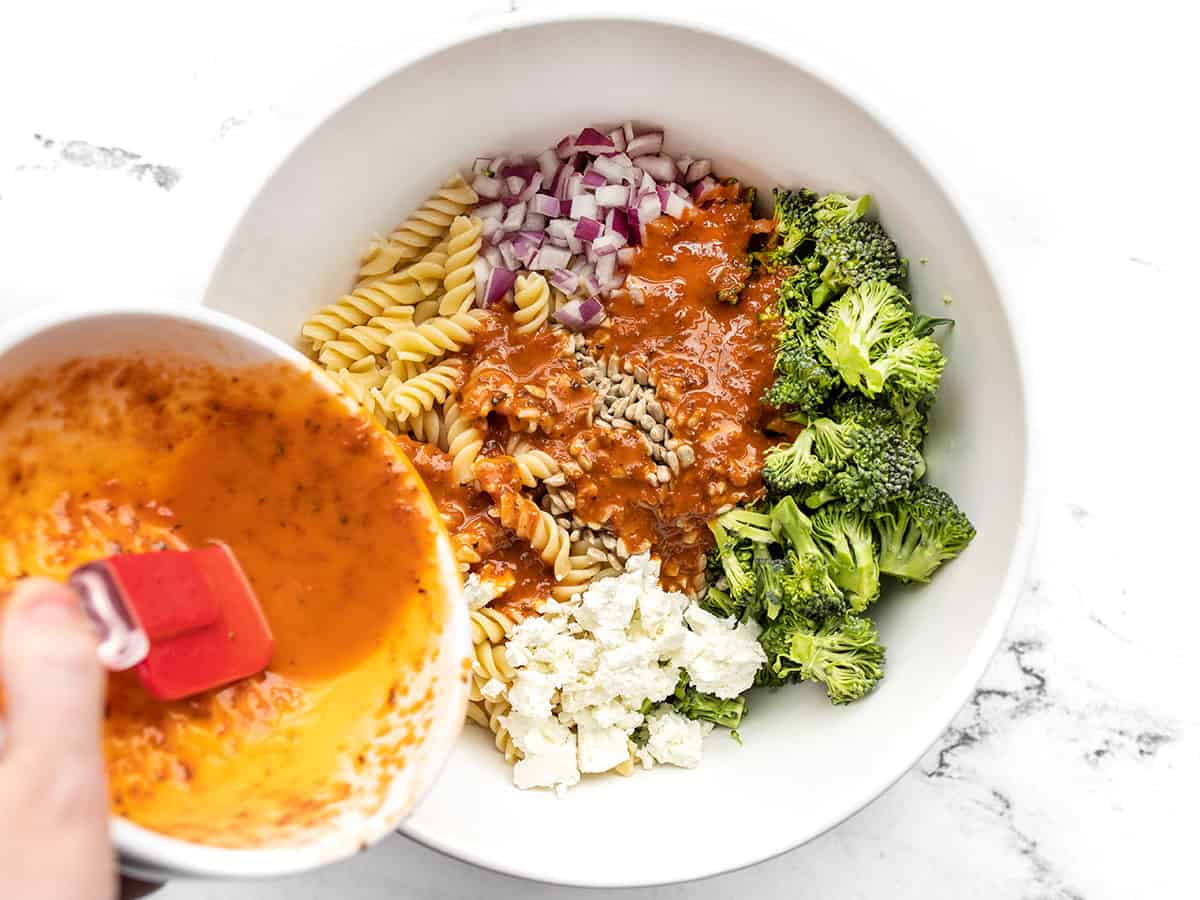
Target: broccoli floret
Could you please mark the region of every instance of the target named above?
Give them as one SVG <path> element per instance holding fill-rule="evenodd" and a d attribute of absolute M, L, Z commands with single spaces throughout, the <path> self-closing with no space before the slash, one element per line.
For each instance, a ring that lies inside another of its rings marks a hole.
<path fill-rule="evenodd" d="M 818 622 L 830 616 L 840 615 L 846 608 L 846 601 L 841 591 L 831 576 L 830 561 L 822 552 L 814 551 L 790 554 L 789 561 L 792 570 L 781 579 L 786 608 Z"/>
<path fill-rule="evenodd" d="M 821 224 L 815 237 L 815 251 L 827 261 L 822 273 L 822 279 L 830 290 L 835 292 L 858 286 L 868 281 L 879 280 L 901 284 L 907 275 L 907 262 L 900 256 L 895 243 L 878 222 L 861 219 Z"/>
<path fill-rule="evenodd" d="M 731 618 L 742 619 L 746 610 L 745 603 L 739 603 L 732 598 L 729 593 L 714 586 L 709 586 L 701 602 L 701 606 L 707 611 L 721 618 Z"/>
<path fill-rule="evenodd" d="M 754 580 L 751 569 L 752 564 L 750 542 L 741 541 L 727 531 L 718 520 L 713 520 L 708 523 L 715 540 L 714 552 L 719 561 L 733 599 L 744 603 L 746 598 L 752 594 L 754 587 Z"/>
<path fill-rule="evenodd" d="M 847 385 L 873 397 L 887 388 L 890 393 L 909 398 L 919 398 L 936 391 L 945 362 L 940 348 L 931 337 L 915 337 L 912 332 L 912 314 L 906 297 L 897 287 L 882 281 L 870 281 L 843 294 L 830 310 L 828 327 L 823 329 L 819 342 L 822 351 Z"/>
<path fill-rule="evenodd" d="M 695 720 L 707 721 L 734 730 L 739 726 L 745 713 L 745 701 L 743 697 L 731 699 L 723 699 L 714 695 L 700 692 L 689 682 L 689 677 L 686 672 L 681 672 L 680 680 L 670 701 L 677 711 L 688 718 Z"/>
<path fill-rule="evenodd" d="M 869 211 L 871 200 L 870 195 L 863 195 L 857 198 L 853 198 L 843 194 L 831 193 L 822 196 L 812 207 L 812 215 L 815 220 L 823 225 L 831 225 L 855 222 L 863 217 Z"/>
<path fill-rule="evenodd" d="M 718 523 L 731 534 L 738 538 L 757 543 L 768 544 L 774 541 L 771 515 L 741 507 L 736 507 L 718 517 Z"/>
<path fill-rule="evenodd" d="M 844 468 L 831 476 L 823 489 L 805 499 L 808 506 L 815 509 L 832 500 L 842 498 L 850 505 L 866 512 L 878 510 L 891 501 L 907 496 L 916 480 L 924 474 L 925 466 L 923 457 L 915 446 L 904 438 L 900 430 L 885 428 L 863 428 L 857 435 L 853 454 Z"/>
<path fill-rule="evenodd" d="M 763 481 L 770 490 L 777 493 L 786 493 L 804 486 L 813 487 L 826 483 L 831 474 L 830 469 L 814 453 L 815 433 L 807 428 L 792 443 L 776 445 L 768 449 L 764 457 L 762 473 Z"/>
<path fill-rule="evenodd" d="M 781 681 L 792 675 L 797 675 L 803 680 L 814 680 L 825 684 L 830 701 L 837 704 L 855 701 L 868 693 L 883 676 L 884 648 L 879 644 L 876 631 L 870 620 L 852 615 L 830 618 L 819 624 L 801 615 L 788 612 L 765 628 L 759 640 L 768 656 L 771 679 Z"/>
<path fill-rule="evenodd" d="M 921 397 L 911 397 L 895 393 L 889 397 L 891 409 L 897 420 L 897 426 L 908 441 L 918 448 L 922 447 L 928 432 L 928 416 L 936 397 L 932 392 Z"/>
<path fill-rule="evenodd" d="M 885 405 L 881 400 L 869 398 L 857 391 L 844 391 L 833 400 L 830 406 L 830 417 L 840 422 L 854 422 L 866 427 L 898 428 L 900 424 L 899 416 L 891 405 Z"/>
<path fill-rule="evenodd" d="M 944 317 L 931 317 L 919 312 L 914 312 L 911 330 L 913 335 L 917 337 L 931 336 L 936 328 L 944 326 L 953 326 L 955 320 Z"/>
<path fill-rule="evenodd" d="M 839 382 L 838 376 L 816 344 L 813 337 L 797 329 L 790 329 L 784 332 L 775 360 L 775 380 L 763 396 L 764 402 L 776 407 L 792 407 L 805 414 L 815 413 L 823 406 L 833 389 Z"/>
<path fill-rule="evenodd" d="M 859 437 L 863 430 L 861 426 L 853 422 L 838 422 L 826 417 L 810 421 L 806 430 L 812 432 L 816 454 L 822 462 L 831 467 L 840 467 L 852 456 L 858 444 Z"/>
<path fill-rule="evenodd" d="M 830 573 L 835 584 L 844 591 L 851 610 L 860 613 L 878 598 L 880 590 L 880 572 L 877 549 L 870 521 L 867 517 L 846 504 L 837 503 L 825 506 L 812 517 L 814 535 L 824 547 L 831 560 Z"/>
<path fill-rule="evenodd" d="M 776 188 L 773 192 L 775 205 L 773 233 L 765 251 L 758 257 L 769 266 L 787 264 L 793 261 L 802 244 L 813 237 L 818 226 L 813 207 L 820 198 L 816 193 L 807 189 L 787 190 Z"/>
<path fill-rule="evenodd" d="M 906 581 L 927 582 L 941 564 L 959 555 L 975 536 L 976 529 L 946 492 L 926 483 L 920 483 L 912 490 L 911 495 L 890 505 L 874 518 L 880 541 L 880 570 Z"/>
<path fill-rule="evenodd" d="M 785 603 L 783 577 L 788 571 L 787 563 L 772 557 L 766 544 L 755 544 L 753 568 L 756 585 L 755 589 L 754 618 L 759 619 L 774 620 Z"/>

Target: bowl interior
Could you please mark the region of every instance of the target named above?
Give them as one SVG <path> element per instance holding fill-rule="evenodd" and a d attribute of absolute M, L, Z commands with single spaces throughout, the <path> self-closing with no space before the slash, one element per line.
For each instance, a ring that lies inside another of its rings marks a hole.
<path fill-rule="evenodd" d="M 926 589 L 890 589 L 876 613 L 888 651 L 888 677 L 869 699 L 845 708 L 831 707 L 811 684 L 753 696 L 741 746 L 716 734 L 707 743 L 705 760 L 697 771 L 661 769 L 627 778 L 591 777 L 564 798 L 517 791 L 485 732 L 469 729 L 436 789 L 404 827 L 407 834 L 462 858 L 508 872 L 551 881 L 592 885 L 650 884 L 697 877 L 746 865 L 808 840 L 865 805 L 911 766 L 967 697 L 997 642 L 1015 595 L 1014 553 L 1024 542 L 1028 472 L 1026 409 L 1014 334 L 995 283 L 969 229 L 932 176 L 888 129 L 840 91 L 794 64 L 746 43 L 676 24 L 604 19 L 535 23 L 476 36 L 419 59 L 363 91 L 322 123 L 273 174 L 231 236 L 208 286 L 205 301 L 292 342 L 305 315 L 347 290 L 368 236 L 391 228 L 455 167 L 466 168 L 477 155 L 538 151 L 585 124 L 633 121 L 665 126 L 669 151 L 713 158 L 717 174 L 738 176 L 763 190 L 779 184 L 873 194 L 881 218 L 913 263 L 911 280 L 918 308 L 958 321 L 944 339 L 949 359 L 927 453 L 932 480 L 953 493 L 978 526 L 979 536 L 967 553 Z"/>
<path fill-rule="evenodd" d="M 351 759 L 340 769 L 350 794 L 304 822 L 263 839 L 267 849 L 228 849 L 187 843 L 160 835 L 121 818 L 113 820 L 114 837 L 125 861 L 142 875 L 181 874 L 261 875 L 289 872 L 345 857 L 392 831 L 433 781 L 460 729 L 465 697 L 462 672 L 469 640 L 456 569 L 445 533 L 441 531 L 434 583 L 446 587 L 437 593 L 445 605 L 444 628 L 431 643 L 424 661 L 416 669 L 398 668 L 387 643 L 317 689 L 310 702 L 315 717 L 310 727 L 296 720 L 291 730 L 301 741 L 280 764 L 274 762 L 258 787 L 266 795 L 287 796 L 289 780 L 303 772 L 306 745 L 325 747 L 324 724 L 335 719 L 347 729 L 339 739 L 352 743 L 351 732 L 366 729 L 379 737 L 378 744 L 363 747 L 367 757 L 352 769 Z M 242 367 L 282 360 L 295 366 L 301 377 L 312 369 L 306 360 L 290 347 L 237 320 L 209 310 L 198 309 L 169 314 L 138 310 L 80 313 L 65 310 L 16 322 L 0 336 L 0 380 L 20 377 L 74 358 L 107 355 L 172 354 L 224 367 Z M 404 684 L 404 695 L 384 704 L 397 684 Z M 404 759 L 402 768 L 393 766 L 388 754 Z M 319 384 L 337 392 L 323 377 Z M 427 495 L 430 515 L 437 516 Z M 398 454 L 397 465 L 408 465 Z"/>

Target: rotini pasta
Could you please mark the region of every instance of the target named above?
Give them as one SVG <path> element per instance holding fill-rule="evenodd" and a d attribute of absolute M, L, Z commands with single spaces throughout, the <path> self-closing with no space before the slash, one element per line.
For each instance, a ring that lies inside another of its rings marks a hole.
<path fill-rule="evenodd" d="M 474 644 L 474 653 L 473 672 L 481 685 L 491 680 L 495 680 L 507 685 L 515 678 L 515 669 L 507 662 L 504 644 L 495 644 L 489 641 L 484 641 Z"/>
<path fill-rule="evenodd" d="M 586 552 L 586 546 L 577 546 L 569 559 L 569 571 L 551 590 L 552 597 L 559 602 L 564 602 L 583 592 L 592 581 L 606 571 L 606 564 L 595 559 Z"/>
<path fill-rule="evenodd" d="M 559 465 L 549 454 L 540 450 L 533 449 L 513 455 L 517 471 L 523 485 L 531 488 L 546 480 L 551 479 L 561 474 Z"/>
<path fill-rule="evenodd" d="M 466 311 L 475 305 L 477 289 L 474 264 L 482 244 L 480 219 L 458 215 L 451 226 L 447 250 L 448 254 L 445 262 L 444 293 L 439 301 L 438 312 L 440 316 L 450 316 Z"/>
<path fill-rule="evenodd" d="M 361 406 L 366 413 L 382 423 L 386 421 L 386 413 L 379 405 L 372 391 L 384 383 L 385 376 L 373 357 L 368 356 L 346 368 L 329 373 L 336 384 L 349 396 Z"/>
<path fill-rule="evenodd" d="M 468 483 L 473 477 L 473 467 L 484 442 L 483 432 L 476 422 L 462 414 L 458 400 L 453 398 L 445 405 L 443 418 L 446 449 L 451 458 L 451 479 L 456 484 Z"/>
<path fill-rule="evenodd" d="M 499 492 L 495 508 L 496 516 L 500 522 L 529 544 L 553 570 L 556 580 L 562 581 L 571 570 L 569 536 L 550 513 L 540 510 L 531 500 L 510 489 L 504 489 Z"/>
<path fill-rule="evenodd" d="M 442 403 L 461 382 L 463 374 L 463 362 L 457 359 L 444 362 L 420 374 L 399 383 L 387 393 L 381 388 L 374 389 L 377 399 L 386 410 L 394 416 L 398 424 L 403 425 L 407 420 L 433 408 L 437 404 Z"/>
<path fill-rule="evenodd" d="M 374 240 L 368 248 L 360 264 L 359 272 L 360 278 L 373 278 L 392 272 L 399 263 L 418 258 L 424 250 L 432 246 L 447 232 L 453 219 L 465 213 L 478 201 L 478 196 L 459 173 L 455 173 L 406 220 L 399 225 L 383 240 Z"/>
<path fill-rule="evenodd" d="M 365 323 L 343 330 L 336 340 L 325 341 L 318 354 L 318 361 L 328 369 L 335 370 L 345 368 L 365 357 L 384 353 L 388 350 L 387 339 L 394 332 L 413 328 L 413 307 L 398 305 L 386 308 Z"/>
<path fill-rule="evenodd" d="M 473 342 L 476 333 L 483 327 L 483 323 L 488 314 L 485 310 L 474 309 L 449 316 L 433 318 L 412 328 L 392 334 L 388 339 L 388 344 L 395 352 L 395 359 L 402 360 L 421 361 L 459 350 Z"/>
<path fill-rule="evenodd" d="M 506 761 L 511 764 L 522 758 L 523 754 L 516 746 L 503 720 L 511 712 L 511 706 L 504 700 L 491 701 L 483 700 L 483 707 L 488 719 L 488 726 L 495 736 L 495 746 L 503 754 Z"/>
<path fill-rule="evenodd" d="M 473 644 L 488 642 L 495 644 L 501 643 L 508 638 L 521 620 L 509 612 L 489 606 L 475 610 L 471 610 L 470 616 L 472 637 Z"/>
<path fill-rule="evenodd" d="M 467 703 L 466 716 L 467 720 L 477 725 L 486 730 L 490 730 L 489 717 L 482 700 L 482 695 L 478 698 L 473 698 Z"/>
<path fill-rule="evenodd" d="M 516 309 L 513 317 L 518 326 L 516 330 L 520 334 L 532 334 L 545 323 L 551 311 L 550 289 L 544 276 L 536 272 L 518 277 L 515 284 L 514 301 Z"/>

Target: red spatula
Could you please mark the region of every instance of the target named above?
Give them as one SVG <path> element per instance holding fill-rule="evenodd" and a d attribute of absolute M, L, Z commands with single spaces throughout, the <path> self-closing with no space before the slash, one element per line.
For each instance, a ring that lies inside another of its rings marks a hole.
<path fill-rule="evenodd" d="M 135 667 L 142 684 L 153 695 L 164 700 L 176 700 L 217 688 L 264 670 L 273 653 L 273 636 L 257 599 L 231 550 L 223 544 L 215 543 L 201 549 L 118 555 L 81 566 L 72 573 L 68 582 L 80 596 L 83 607 L 101 635 L 99 658 L 107 668 L 118 672 Z"/>

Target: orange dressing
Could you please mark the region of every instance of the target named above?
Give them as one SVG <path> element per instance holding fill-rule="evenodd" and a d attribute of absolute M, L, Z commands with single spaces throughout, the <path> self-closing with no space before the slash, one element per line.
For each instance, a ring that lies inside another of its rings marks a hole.
<path fill-rule="evenodd" d="M 189 700 L 164 704 L 145 693 L 133 672 L 114 675 L 109 680 L 104 737 L 113 812 L 176 837 L 232 847 L 270 843 L 292 828 L 316 823 L 333 814 L 331 805 L 350 794 L 351 761 L 369 746 L 377 710 L 394 703 L 406 680 L 433 652 L 442 623 L 440 578 L 434 565 L 437 528 L 427 515 L 422 487 L 384 432 L 350 413 L 308 376 L 282 364 L 226 371 L 177 357 L 152 360 L 113 358 L 76 362 L 0 389 L 0 589 L 26 573 L 60 578 L 81 562 L 118 552 L 182 549 L 219 538 L 233 548 L 260 600 L 276 638 L 276 653 L 267 673 Z M 393 763 L 403 764 L 404 747 L 395 745 Z"/>

